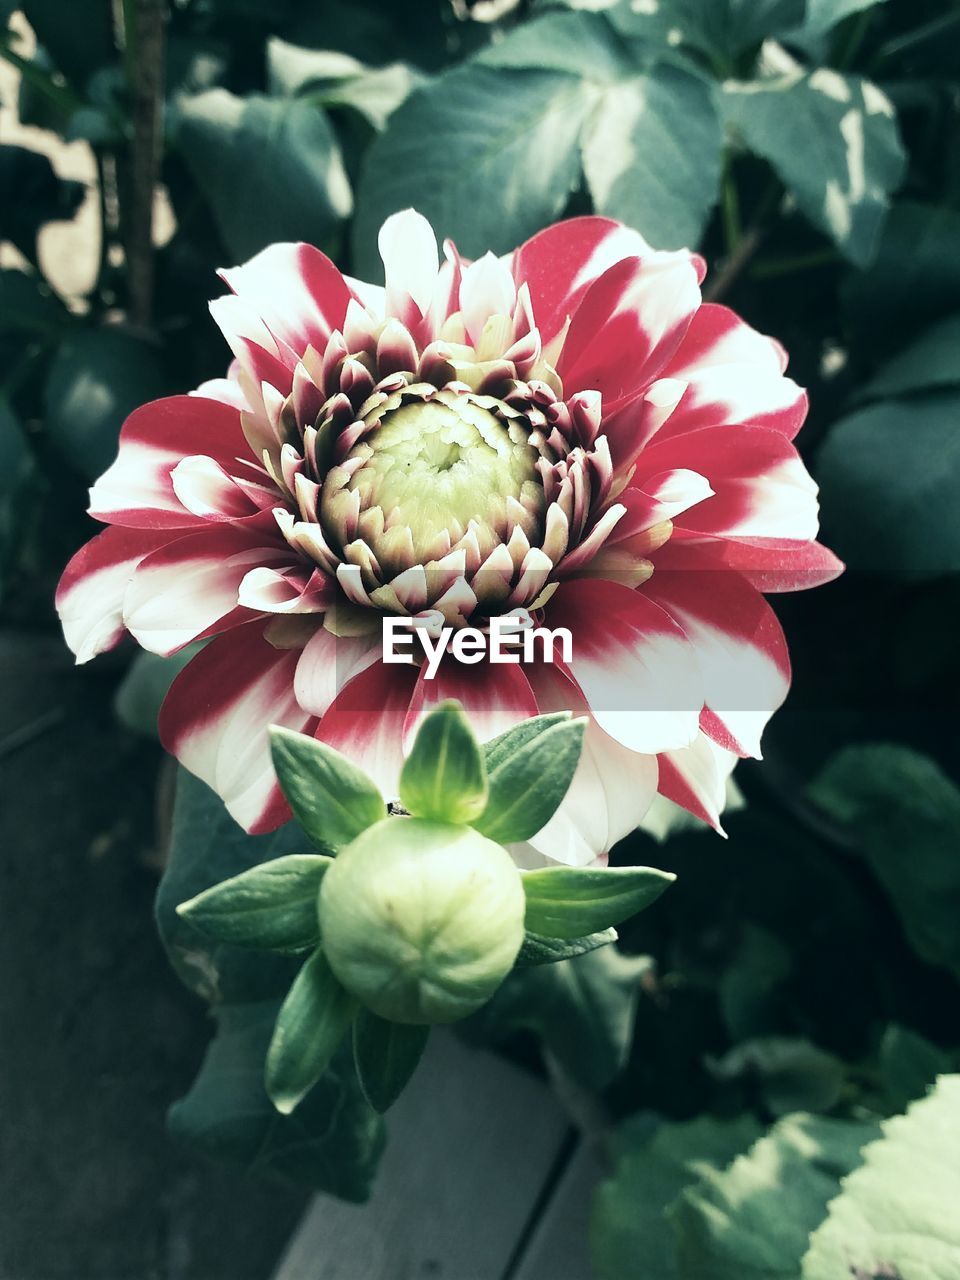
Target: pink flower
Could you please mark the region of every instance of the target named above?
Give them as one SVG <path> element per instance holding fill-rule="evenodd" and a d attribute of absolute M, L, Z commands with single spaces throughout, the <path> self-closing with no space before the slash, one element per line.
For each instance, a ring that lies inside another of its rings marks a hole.
<path fill-rule="evenodd" d="M 215 789 L 244 828 L 264 832 L 288 817 L 271 768 L 265 729 L 272 722 L 315 735 L 357 759 L 393 797 L 403 748 L 424 710 L 441 698 L 458 697 L 484 740 L 537 712 L 566 708 L 591 716 L 582 763 L 560 813 L 518 857 L 589 863 L 639 823 L 658 792 L 717 827 L 727 775 L 736 756 L 759 754 L 760 732 L 789 689 L 789 661 L 782 631 L 761 593 L 821 584 L 840 573 L 840 563 L 817 542 L 817 490 L 791 442 L 806 415 L 806 395 L 784 372 L 784 351 L 722 306 L 701 303 L 702 260 L 693 254 L 654 252 L 637 233 L 605 218 L 578 218 L 547 228 L 509 256 L 467 263 L 448 242 L 440 265 L 433 231 L 409 210 L 388 219 L 380 233 L 386 288 L 351 281 L 310 245 L 275 245 L 222 276 L 233 292 L 210 305 L 235 357 L 228 378 L 136 410 L 123 427 L 118 459 L 91 489 L 91 514 L 109 526 L 70 561 L 56 597 L 66 636 L 81 663 L 129 634 L 159 655 L 214 636 L 172 685 L 161 714 L 161 737 L 183 764 Z M 503 613 L 573 632 L 569 665 L 464 665 L 446 657 L 433 681 L 416 665 L 383 664 L 382 616 L 412 614 L 426 626 L 476 624 Z"/>

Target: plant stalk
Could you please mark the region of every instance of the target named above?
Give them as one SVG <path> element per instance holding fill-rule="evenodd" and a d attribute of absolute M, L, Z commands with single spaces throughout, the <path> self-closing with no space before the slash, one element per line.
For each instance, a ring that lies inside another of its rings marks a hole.
<path fill-rule="evenodd" d="M 165 0 L 126 0 L 123 6 L 124 48 L 131 107 L 131 134 L 126 167 L 124 230 L 129 296 L 129 315 L 134 325 L 148 330 L 152 323 L 155 274 L 153 235 L 154 200 L 161 158 L 165 39 Z"/>

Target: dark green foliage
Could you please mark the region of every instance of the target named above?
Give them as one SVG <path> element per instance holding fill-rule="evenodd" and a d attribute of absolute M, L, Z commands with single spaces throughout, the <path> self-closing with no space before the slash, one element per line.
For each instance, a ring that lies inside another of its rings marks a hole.
<path fill-rule="evenodd" d="M 150 323 L 134 328 L 122 246 L 129 229 L 130 94 L 109 0 L 36 0 L 22 5 L 41 46 L 22 74 L 20 114 L 36 126 L 92 141 L 105 182 L 103 260 L 87 295 L 61 300 L 43 239 L 76 210 L 82 191 L 21 144 L 0 147 L 0 238 L 14 248 L 0 277 L 0 566 L 3 608 L 32 629 L 51 625 L 51 587 L 70 549 L 89 535 L 83 486 L 112 459 L 124 413 L 165 390 L 185 391 L 223 372 L 229 357 L 206 312 L 218 268 L 282 238 L 310 238 L 356 276 L 379 279 L 375 232 L 386 213 L 413 203 L 467 254 L 506 250 L 556 217 L 596 210 L 632 223 L 661 249 L 690 243 L 706 256 L 708 293 L 784 343 L 813 407 L 797 443 L 821 484 L 824 539 L 850 562 L 847 576 L 825 590 L 777 601 L 795 667 L 793 695 L 764 737 L 765 761 L 738 771 L 748 808 L 725 821 L 730 840 L 690 831 L 658 845 L 638 833 L 613 852 L 614 865 L 660 866 L 679 878 L 655 908 L 619 925 L 621 950 L 581 918 L 567 941 L 530 931 L 513 973 L 469 1034 L 551 1063 L 615 1121 L 640 1112 L 617 1139 L 622 1158 L 593 1224 L 600 1275 L 684 1278 L 797 1274 L 810 1230 L 819 1236 L 803 1280 L 830 1280 L 837 1239 L 861 1207 L 863 1258 L 881 1262 L 883 1200 L 868 1171 L 826 1210 L 876 1118 L 902 1111 L 958 1063 L 958 714 L 960 331 L 960 10 L 946 0 L 659 0 L 655 3 L 524 0 L 492 25 L 459 17 L 449 0 L 198 0 L 169 6 L 163 176 L 178 226 L 159 254 Z M 269 837 L 246 838 L 203 784 L 181 777 L 172 850 L 156 903 L 161 933 L 179 976 L 214 1007 L 218 1030 L 196 1084 L 170 1115 L 173 1131 L 219 1155 L 353 1199 L 367 1193 L 382 1140 L 381 1122 L 362 1094 L 346 1042 L 290 1117 L 279 1117 L 264 1088 L 263 1065 L 279 1006 L 299 970 L 297 957 L 250 951 L 204 934 L 174 909 L 219 881 L 308 846 L 293 823 Z M 568 783 L 579 730 L 558 720 L 485 748 L 491 835 L 522 840 Z M 369 1100 L 385 1107 L 416 1060 L 416 1044 L 389 1044 L 381 1075 L 370 1069 L 383 1028 L 357 1023 L 354 1043 Z M 130 717 L 149 724 L 168 668 L 134 677 Z M 802 1191 L 784 1201 L 771 1170 L 781 1158 Z M 917 1146 L 894 1129 L 901 1164 Z M 5 32 L 0 53 L 17 60 L 17 40 Z M 383 813 L 367 793 L 361 825 Z M 314 796 L 296 800 L 308 830 Z M 740 1196 L 758 1175 L 765 1197 Z M 763 1240 L 768 1211 L 783 1229 Z"/>

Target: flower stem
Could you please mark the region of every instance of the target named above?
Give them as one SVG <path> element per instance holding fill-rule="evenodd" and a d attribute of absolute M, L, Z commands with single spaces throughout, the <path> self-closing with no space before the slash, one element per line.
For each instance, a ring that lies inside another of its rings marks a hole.
<path fill-rule="evenodd" d="M 123 0 L 123 43 L 132 112 L 132 136 L 126 162 L 124 237 L 127 257 L 130 316 L 135 326 L 149 327 L 152 317 L 154 281 L 153 208 L 161 154 L 161 116 L 163 97 L 164 51 L 164 12 L 160 0 Z"/>
<path fill-rule="evenodd" d="M 722 263 L 718 272 L 704 292 L 704 300 L 714 302 L 721 300 L 729 291 L 753 258 L 769 231 L 769 222 L 778 210 L 781 198 L 782 187 L 775 177 L 758 205 L 750 228 L 733 241 L 733 248 Z M 739 211 L 736 218 L 739 222 Z"/>
<path fill-rule="evenodd" d="M 874 14 L 873 9 L 869 8 L 863 10 L 847 25 L 847 29 L 842 32 L 843 38 L 837 42 L 833 62 L 836 69 L 842 70 L 850 66 L 860 47 L 864 36 Z"/>
<path fill-rule="evenodd" d="M 841 261 L 841 256 L 835 249 L 826 248 L 803 254 L 757 262 L 750 270 L 750 276 L 755 279 L 768 279 L 829 265 Z"/>
<path fill-rule="evenodd" d="M 954 10 L 882 45 L 877 52 L 873 65 L 875 67 L 925 42 L 929 39 L 940 35 L 960 22 L 960 10 Z"/>
<path fill-rule="evenodd" d="M 727 257 L 732 257 L 736 252 L 743 235 L 740 214 L 739 197 L 733 171 L 732 160 L 728 153 L 722 185 L 721 198 L 721 208 Z"/>
<path fill-rule="evenodd" d="M 84 100 L 67 85 L 59 83 L 56 79 L 33 62 L 17 53 L 6 40 L 0 40 L 0 56 L 18 70 L 24 79 L 48 97 L 67 116 L 84 105 Z"/>

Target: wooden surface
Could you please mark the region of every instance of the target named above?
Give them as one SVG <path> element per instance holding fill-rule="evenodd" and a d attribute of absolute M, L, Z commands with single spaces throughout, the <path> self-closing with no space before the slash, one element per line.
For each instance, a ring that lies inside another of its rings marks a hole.
<path fill-rule="evenodd" d="M 346 1205 L 324 1196 L 316 1197 L 279 1263 L 273 1280 L 591 1280 L 586 1253 L 586 1214 L 598 1171 L 595 1161 L 577 1141 L 551 1091 L 539 1081 L 491 1054 L 465 1048 L 448 1033 L 434 1033 L 427 1055 L 408 1089 L 388 1116 L 390 1139 L 371 1201 L 365 1206 Z"/>
<path fill-rule="evenodd" d="M 594 1189 L 605 1173 L 598 1157 L 590 1147 L 581 1141 L 574 1148 L 553 1189 L 545 1198 L 535 1224 L 509 1280 L 591 1280 L 588 1249 L 588 1221 Z"/>

